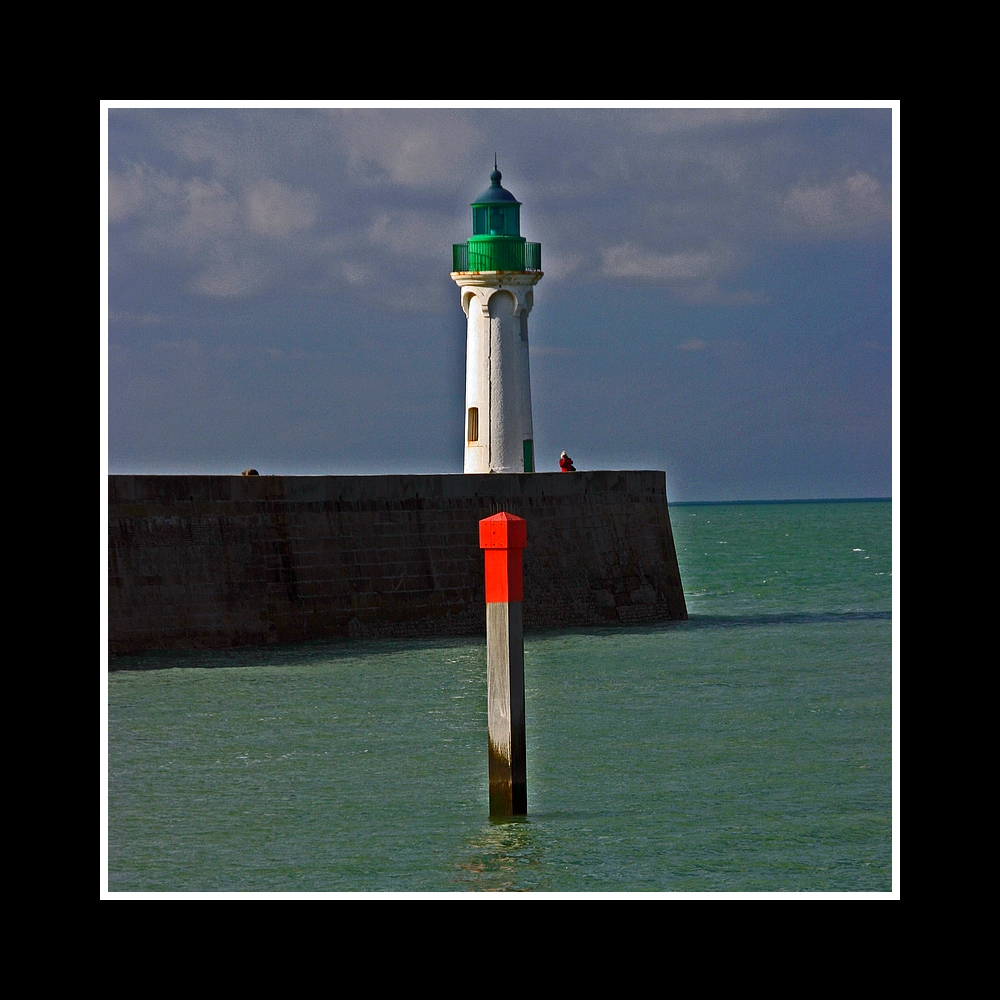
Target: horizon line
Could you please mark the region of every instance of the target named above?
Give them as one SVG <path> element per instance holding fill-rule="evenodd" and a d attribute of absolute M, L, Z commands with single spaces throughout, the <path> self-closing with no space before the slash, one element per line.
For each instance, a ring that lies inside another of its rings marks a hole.
<path fill-rule="evenodd" d="M 836 503 L 869 502 L 892 502 L 892 496 L 870 496 L 866 497 L 845 497 L 750 499 L 668 501 L 668 506 L 713 505 L 752 504 L 781 504 L 804 503 Z"/>

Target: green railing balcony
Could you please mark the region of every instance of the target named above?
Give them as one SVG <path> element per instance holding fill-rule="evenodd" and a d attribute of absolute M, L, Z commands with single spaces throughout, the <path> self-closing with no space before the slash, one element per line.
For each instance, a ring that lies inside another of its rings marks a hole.
<path fill-rule="evenodd" d="M 541 243 L 532 243 L 519 240 L 485 240 L 453 245 L 453 272 L 501 271 L 541 271 Z"/>

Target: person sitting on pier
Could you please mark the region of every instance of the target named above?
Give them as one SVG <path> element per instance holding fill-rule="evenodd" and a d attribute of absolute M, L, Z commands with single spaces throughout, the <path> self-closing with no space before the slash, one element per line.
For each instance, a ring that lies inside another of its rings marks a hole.
<path fill-rule="evenodd" d="M 577 471 L 574 466 L 572 460 L 565 451 L 563 451 L 559 461 L 559 465 L 562 472 L 573 472 Z"/>

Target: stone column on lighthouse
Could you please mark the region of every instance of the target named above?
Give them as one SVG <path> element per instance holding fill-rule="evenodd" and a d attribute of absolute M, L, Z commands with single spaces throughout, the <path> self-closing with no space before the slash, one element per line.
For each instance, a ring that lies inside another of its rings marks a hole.
<path fill-rule="evenodd" d="M 529 243 L 520 235 L 519 202 L 500 184 L 501 174 L 495 166 L 489 187 L 471 205 L 473 234 L 466 244 L 453 245 L 453 278 L 461 289 L 461 305 L 467 317 L 467 359 L 464 472 L 469 473 L 534 473 L 534 454 L 531 406 L 527 319 L 533 304 L 533 286 L 542 278 L 539 243 Z"/>

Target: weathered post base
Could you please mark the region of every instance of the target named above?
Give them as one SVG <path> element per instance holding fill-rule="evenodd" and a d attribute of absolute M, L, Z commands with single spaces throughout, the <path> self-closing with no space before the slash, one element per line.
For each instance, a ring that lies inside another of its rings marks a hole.
<path fill-rule="evenodd" d="M 527 814 L 524 668 L 522 605 L 520 601 L 487 603 L 488 732 L 489 746 L 489 797 L 491 817 L 515 816 Z"/>

